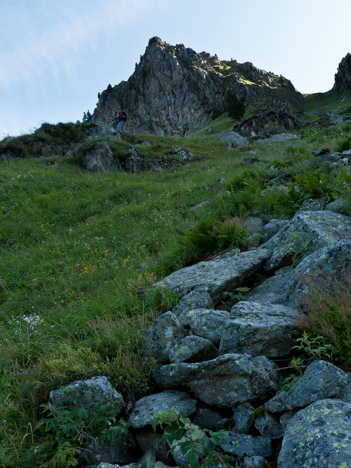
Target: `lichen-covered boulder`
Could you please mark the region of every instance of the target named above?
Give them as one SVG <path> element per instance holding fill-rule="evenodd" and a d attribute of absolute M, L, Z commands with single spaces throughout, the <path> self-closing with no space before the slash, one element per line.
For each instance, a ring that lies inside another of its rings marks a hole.
<path fill-rule="evenodd" d="M 230 313 L 222 310 L 195 309 L 183 313 L 179 316 L 179 320 L 182 326 L 189 328 L 194 335 L 204 338 L 210 341 L 215 345 L 219 344 L 222 332 L 224 328 L 229 321 L 231 317 Z"/>
<path fill-rule="evenodd" d="M 280 378 L 277 366 L 265 356 L 253 357 L 243 354 L 226 354 L 212 360 L 200 363 L 176 363 L 162 366 L 154 372 L 155 382 L 162 388 L 169 388 L 180 385 L 187 386 L 195 397 L 210 406 L 227 407 L 231 408 L 239 403 L 267 398 L 279 389 Z"/>
<path fill-rule="evenodd" d="M 264 225 L 263 230 L 263 237 L 265 243 L 267 241 L 272 237 L 279 231 L 288 224 L 289 224 L 289 221 L 284 219 L 273 219 L 268 222 L 268 223 Z"/>
<path fill-rule="evenodd" d="M 294 255 L 298 258 L 302 258 L 311 253 L 321 248 L 344 239 L 351 239 L 351 218 L 340 214 L 329 211 L 309 211 L 297 213 L 289 224 L 284 227 L 274 236 L 260 247 L 273 251 L 272 255 L 265 265 L 265 269 L 268 271 L 276 269 L 291 261 L 291 259 Z"/>
<path fill-rule="evenodd" d="M 72 411 L 78 408 L 84 408 L 91 416 L 103 406 L 108 405 L 111 412 L 114 416 L 118 416 L 125 406 L 122 395 L 115 390 L 106 376 L 98 376 L 85 380 L 76 381 L 64 387 L 50 392 L 50 398 L 55 408 L 63 408 Z"/>
<path fill-rule="evenodd" d="M 187 336 L 176 345 L 169 350 L 169 359 L 171 363 L 178 362 L 200 362 L 210 360 L 216 358 L 218 355 L 218 351 L 216 347 L 208 340 L 198 336 L 192 335 L 194 336 Z"/>
<path fill-rule="evenodd" d="M 319 468 L 323 467 L 332 468 L 347 468 L 351 466 L 351 405 L 340 400 L 325 399 L 316 402 L 307 407 L 297 412 L 289 421 L 286 428 L 281 449 L 278 460 L 278 468 L 294 468 L 298 467 Z"/>
<path fill-rule="evenodd" d="M 175 315 L 170 312 L 166 312 L 155 319 L 144 331 L 144 335 L 145 355 L 155 357 L 159 363 L 164 363 L 169 361 L 168 356 L 170 349 L 182 340 L 188 333 L 181 325 Z"/>
<path fill-rule="evenodd" d="M 172 309 L 172 313 L 178 316 L 178 315 L 182 313 L 190 310 L 203 308 L 206 309 L 213 309 L 214 305 L 211 297 L 209 293 L 205 291 L 198 291 L 194 290 L 196 291 L 192 291 L 181 298 L 178 304 Z"/>
<path fill-rule="evenodd" d="M 271 466 L 263 457 L 259 456 L 255 456 L 251 457 L 245 457 L 243 463 L 243 468 L 268 468 Z"/>
<path fill-rule="evenodd" d="M 245 295 L 242 300 L 248 301 L 277 304 L 285 304 L 289 296 L 292 292 L 293 286 L 293 280 L 294 272 L 292 267 L 285 267 L 276 271 L 274 275 L 264 281 Z"/>
<path fill-rule="evenodd" d="M 309 289 L 306 280 L 314 281 L 318 288 L 318 283 L 325 280 L 329 277 L 344 283 L 346 277 L 351 274 L 351 240 L 341 240 L 341 241 L 331 244 L 313 253 L 302 260 L 293 273 L 291 291 L 288 299 L 287 304 L 300 309 L 304 312 L 309 312 L 302 295 L 308 295 Z"/>
<path fill-rule="evenodd" d="M 257 416 L 254 423 L 255 428 L 257 429 L 262 436 L 265 436 L 271 439 L 278 439 L 282 438 L 284 434 L 284 430 L 279 421 L 278 421 L 267 412 L 265 410 L 261 415 Z"/>
<path fill-rule="evenodd" d="M 240 405 L 233 410 L 233 418 L 234 426 L 233 431 L 239 433 L 247 433 L 253 425 L 255 418 L 255 408 L 249 403 L 247 402 Z"/>
<path fill-rule="evenodd" d="M 196 401 L 190 398 L 189 395 L 183 392 L 172 390 L 146 396 L 138 400 L 131 412 L 128 422 L 128 425 L 135 429 L 142 428 L 153 423 L 159 412 L 168 413 L 171 409 L 175 409 L 181 416 L 186 417 L 192 415 L 196 410 Z"/>
<path fill-rule="evenodd" d="M 272 444 L 270 439 L 266 437 L 260 436 L 255 436 L 244 434 L 229 432 L 229 437 L 224 440 L 221 444 L 221 447 L 224 452 L 240 457 L 247 456 L 259 456 L 268 457 L 272 455 Z"/>
<path fill-rule="evenodd" d="M 293 309 L 280 304 L 261 303 L 242 301 L 232 307 L 231 312 L 231 319 L 223 329 L 221 336 L 219 354 L 236 353 L 246 353 L 255 356 L 264 355 L 268 357 L 280 357 L 289 353 L 292 346 L 296 343 L 296 339 L 300 334 L 296 320 L 297 311 Z"/>
<path fill-rule="evenodd" d="M 337 395 L 347 384 L 347 375 L 341 369 L 326 361 L 315 361 L 308 366 L 304 374 L 293 386 L 287 393 L 285 404 L 287 410 L 305 407 L 313 402 Z"/>
<path fill-rule="evenodd" d="M 336 395 L 336 398 L 348 403 L 351 403 L 351 373 L 348 373 L 347 376 L 347 383 L 346 385 L 340 393 Z"/>
<path fill-rule="evenodd" d="M 176 291 L 179 295 L 184 295 L 193 290 L 207 290 L 211 296 L 215 305 L 222 300 L 224 291 L 234 292 L 236 288 L 242 284 L 244 280 L 254 272 L 267 261 L 271 254 L 269 250 L 261 248 L 246 252 L 242 252 L 236 251 L 228 253 L 206 262 L 200 262 L 194 265 L 178 270 L 154 285 L 157 286 L 166 286 Z"/>

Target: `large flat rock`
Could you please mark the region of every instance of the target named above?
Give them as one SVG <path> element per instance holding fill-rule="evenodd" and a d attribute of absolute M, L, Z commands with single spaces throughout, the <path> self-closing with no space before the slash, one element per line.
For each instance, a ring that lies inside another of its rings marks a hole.
<path fill-rule="evenodd" d="M 174 290 L 179 294 L 183 296 L 193 290 L 207 290 L 211 296 L 215 304 L 222 300 L 224 291 L 234 292 L 236 288 L 242 284 L 245 279 L 253 273 L 268 260 L 271 254 L 269 250 L 261 248 L 246 252 L 238 252 L 238 251 L 220 256 L 211 261 L 201 262 L 191 266 L 176 271 L 161 281 L 155 284 L 154 287 L 168 287 Z"/>
<path fill-rule="evenodd" d="M 238 403 L 267 398 L 278 390 L 280 378 L 277 366 L 265 356 L 253 357 L 246 354 L 226 354 L 209 361 L 198 363 L 177 363 L 163 366 L 155 371 L 154 376 L 156 383 L 162 388 L 169 388 L 180 385 L 188 387 L 194 396 L 210 406 L 227 407 L 231 408 Z"/>

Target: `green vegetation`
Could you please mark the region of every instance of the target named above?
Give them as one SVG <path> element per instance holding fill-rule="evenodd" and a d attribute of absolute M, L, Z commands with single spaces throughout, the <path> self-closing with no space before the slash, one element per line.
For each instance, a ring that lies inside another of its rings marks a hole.
<path fill-rule="evenodd" d="M 22 147 L 24 159 L 1 161 L 0 184 L 0 304 L 0 415 L 0 459 L 4 467 L 55 466 L 55 457 L 66 457 L 65 466 L 74 466 L 76 437 L 72 426 L 62 440 L 60 415 L 50 414 L 50 422 L 37 426 L 46 416 L 41 405 L 47 403 L 49 391 L 75 380 L 105 374 L 128 401 L 146 393 L 154 361 L 143 356 L 142 331 L 158 314 L 172 307 L 179 299 L 174 292 L 166 290 L 148 292 L 150 286 L 171 271 L 233 247 L 245 250 L 249 245 L 249 219 L 255 215 L 292 216 L 304 200 L 311 197 L 326 197 L 331 201 L 343 195 L 351 209 L 350 174 L 342 167 L 331 170 L 328 165 L 312 169 L 310 151 L 333 145 L 351 130 L 346 126 L 304 129 L 301 140 L 292 143 L 278 142 L 272 145 L 260 145 L 254 142 L 246 150 L 260 147 L 256 160 L 247 162 L 250 155 L 236 149 L 226 150 L 226 143 L 213 137 L 231 129 L 231 118 L 223 115 L 189 139 L 165 138 L 148 135 L 128 135 L 112 150 L 117 151 L 137 143 L 149 159 L 170 155 L 175 147 L 182 147 L 196 156 L 189 165 L 157 172 L 100 174 L 87 172 L 79 166 L 77 154 L 64 158 L 57 156 L 30 158 L 29 142 L 36 139 L 41 144 L 79 141 L 86 126 L 72 124 L 44 125 L 32 135 L 0 141 L 0 154 L 10 152 L 11 145 Z M 346 337 L 339 340 L 339 348 L 344 347 L 344 357 L 351 359 Z M 36 464 L 33 447 L 42 458 Z M 43 452 L 51 453 L 52 460 L 45 459 Z"/>

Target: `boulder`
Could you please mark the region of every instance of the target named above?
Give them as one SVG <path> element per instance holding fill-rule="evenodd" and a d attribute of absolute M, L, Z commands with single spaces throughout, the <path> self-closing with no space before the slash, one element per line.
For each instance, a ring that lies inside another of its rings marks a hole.
<path fill-rule="evenodd" d="M 347 384 L 347 374 L 332 364 L 325 361 L 315 361 L 308 366 L 303 376 L 296 381 L 296 382 L 287 393 L 286 402 L 286 409 L 290 410 L 304 407 L 316 401 L 331 397 L 337 395 Z"/>
<path fill-rule="evenodd" d="M 260 416 L 257 416 L 254 425 L 261 435 L 267 437 L 271 439 L 278 439 L 282 438 L 284 434 L 284 430 L 280 423 L 265 410 Z"/>
<path fill-rule="evenodd" d="M 292 292 L 293 286 L 293 281 L 294 273 L 292 267 L 285 267 L 276 271 L 273 276 L 264 281 L 245 295 L 243 299 L 247 301 L 277 304 L 285 304 L 289 296 Z"/>
<path fill-rule="evenodd" d="M 86 152 L 82 158 L 82 163 L 85 168 L 92 172 L 110 172 L 115 171 L 119 169 L 119 164 L 115 159 L 111 149 L 107 142 L 103 141 L 98 141 Z"/>
<path fill-rule="evenodd" d="M 161 434 L 154 432 L 152 428 L 145 428 L 136 430 L 135 436 L 138 445 L 142 453 L 147 453 L 151 452 L 155 455 L 158 460 L 160 460 L 167 465 L 173 465 L 173 460 L 171 455 L 169 452 L 169 448 L 167 444 L 161 443 Z"/>
<path fill-rule="evenodd" d="M 309 312 L 303 297 L 309 294 L 309 288 L 305 280 L 311 280 L 319 289 L 318 283 L 323 282 L 330 277 L 343 283 L 347 277 L 351 274 L 351 241 L 347 240 L 342 240 L 318 250 L 305 258 L 301 262 L 296 268 L 293 274 L 290 294 L 287 300 L 287 305 L 298 308 L 304 312 Z"/>
<path fill-rule="evenodd" d="M 286 411 L 286 403 L 287 395 L 288 395 L 286 391 L 281 391 L 272 398 L 266 402 L 265 401 L 264 408 L 267 409 L 269 412 L 274 413 L 280 413 Z"/>
<path fill-rule="evenodd" d="M 203 429 L 207 429 L 215 431 L 223 430 L 226 425 L 229 419 L 223 417 L 219 412 L 212 410 L 208 408 L 198 408 L 193 418 L 192 419 L 193 423 Z"/>
<path fill-rule="evenodd" d="M 215 347 L 209 340 L 202 338 L 198 336 L 189 336 L 184 338 L 181 342 L 170 349 L 168 354 L 170 362 L 200 362 L 210 360 L 216 358 L 218 355 L 218 351 Z"/>
<path fill-rule="evenodd" d="M 252 251 L 244 252 L 235 251 L 225 254 L 207 262 L 203 261 L 189 267 L 186 267 L 173 273 L 155 285 L 157 287 L 166 285 L 182 296 L 193 290 L 206 290 L 211 296 L 215 305 L 222 300 L 224 291 L 234 292 L 236 288 L 242 284 L 244 280 L 258 269 L 270 256 L 270 251 L 261 248 Z"/>
<path fill-rule="evenodd" d="M 229 437 L 224 440 L 221 444 L 221 449 L 225 452 L 238 457 L 249 456 L 259 456 L 268 457 L 272 455 L 272 446 L 271 441 L 269 438 L 261 436 L 255 436 L 244 434 L 229 432 Z"/>
<path fill-rule="evenodd" d="M 220 140 L 224 140 L 228 142 L 230 145 L 230 147 L 246 146 L 249 143 L 247 138 L 243 137 L 238 133 L 233 131 L 231 131 L 217 136 L 216 138 Z"/>
<path fill-rule="evenodd" d="M 336 398 L 348 403 L 351 403 L 351 373 L 348 373 L 347 376 L 347 383 L 346 385 L 340 393 L 336 395 Z"/>
<path fill-rule="evenodd" d="M 201 309 L 199 308 L 209 309 L 213 309 L 214 305 L 211 297 L 209 293 L 205 291 L 192 291 L 189 293 L 182 297 L 177 305 L 172 309 L 172 313 L 178 316 L 180 313 L 195 309 Z"/>
<path fill-rule="evenodd" d="M 174 314 L 170 312 L 166 312 L 154 320 L 144 331 L 144 335 L 145 355 L 155 357 L 159 363 L 164 363 L 169 361 L 169 351 L 189 333 L 183 328 Z"/>
<path fill-rule="evenodd" d="M 351 218 L 329 211 L 326 210 L 322 211 L 314 211 L 302 212 L 295 215 L 288 225 L 283 228 L 274 236 L 264 244 L 260 248 L 269 249 L 274 253 L 265 265 L 267 271 L 274 270 L 291 262 L 293 257 L 297 259 L 305 256 L 321 248 L 344 239 L 351 239 Z"/>
<path fill-rule="evenodd" d="M 222 330 L 219 350 L 219 354 L 236 353 L 245 353 L 255 356 L 264 355 L 268 357 L 280 357 L 288 354 L 296 342 L 296 338 L 301 334 L 296 322 L 296 310 L 279 304 L 261 303 L 242 301 L 232 307 L 231 312 L 231 318 Z"/>
<path fill-rule="evenodd" d="M 279 231 L 284 227 L 289 224 L 289 221 L 284 219 L 273 219 L 263 226 L 263 241 L 265 242 L 272 237 Z"/>
<path fill-rule="evenodd" d="M 181 314 L 179 318 L 180 323 L 185 327 L 189 328 L 193 334 L 211 341 L 214 345 L 218 345 L 221 337 L 222 331 L 230 319 L 230 313 L 222 310 L 195 309 Z"/>
<path fill-rule="evenodd" d="M 243 468 L 268 468 L 271 466 L 263 457 L 259 456 L 255 456 L 251 457 L 245 457 L 243 463 Z"/>
<path fill-rule="evenodd" d="M 108 405 L 113 413 L 114 416 L 118 416 L 124 408 L 125 404 L 122 395 L 115 390 L 110 383 L 107 377 L 103 376 L 98 376 L 85 380 L 76 381 L 64 387 L 50 392 L 50 398 L 54 407 L 57 408 L 63 408 L 72 411 L 78 408 L 83 408 L 87 410 L 89 415 L 93 416 L 103 405 Z"/>
<path fill-rule="evenodd" d="M 339 400 L 326 399 L 317 401 L 306 408 L 297 412 L 289 421 L 286 428 L 281 449 L 278 460 L 278 468 L 293 468 L 300 467 L 319 468 L 323 467 L 334 468 L 346 468 L 351 466 L 351 404 L 346 403 Z"/>
<path fill-rule="evenodd" d="M 247 433 L 253 425 L 255 418 L 255 408 L 249 403 L 247 402 L 240 405 L 233 410 L 233 418 L 234 426 L 233 431 L 239 433 Z"/>
<path fill-rule="evenodd" d="M 227 354 L 212 360 L 200 363 L 179 363 L 162 366 L 153 373 L 157 385 L 163 388 L 168 388 L 180 385 L 188 387 L 195 397 L 210 406 L 227 407 L 231 408 L 239 403 L 261 399 L 266 399 L 279 389 L 280 379 L 277 366 L 265 356 L 253 357 L 249 355 Z"/>
<path fill-rule="evenodd" d="M 153 423 L 158 413 L 166 413 L 173 409 L 175 409 L 181 416 L 186 417 L 192 415 L 196 410 L 196 401 L 190 398 L 186 393 L 178 391 L 172 390 L 146 396 L 137 401 L 130 414 L 128 425 L 135 429 L 142 428 Z"/>

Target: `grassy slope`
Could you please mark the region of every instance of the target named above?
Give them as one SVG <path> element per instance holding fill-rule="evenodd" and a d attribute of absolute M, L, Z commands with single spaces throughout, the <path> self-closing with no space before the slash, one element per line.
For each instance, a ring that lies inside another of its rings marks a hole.
<path fill-rule="evenodd" d="M 8 423 L 0 425 L 0 456 L 10 466 L 21 466 L 23 453 L 29 440 L 29 431 L 39 416 L 39 405 L 48 398 L 48 391 L 73 380 L 93 375 L 108 375 L 116 387 L 126 394 L 139 396 L 145 390 L 151 364 L 140 357 L 140 338 L 142 329 L 159 311 L 156 306 L 146 304 L 142 296 L 146 288 L 161 277 L 160 260 L 169 258 L 182 237 L 182 232 L 206 216 L 228 218 L 237 215 L 248 216 L 265 212 L 280 215 L 296 207 L 279 191 L 261 193 L 267 180 L 283 172 L 303 176 L 306 172 L 310 149 L 319 149 L 326 139 L 331 144 L 340 133 L 306 132 L 305 140 L 262 147 L 258 162 L 253 166 L 242 166 L 242 160 L 249 155 L 234 150 L 226 151 L 226 143 L 207 137 L 231 129 L 231 123 L 225 115 L 194 136 L 186 139 L 171 139 L 143 136 L 141 140 L 149 139 L 163 147 L 182 146 L 192 151 L 199 160 L 183 167 L 160 172 L 97 174 L 88 173 L 71 160 L 56 158 L 24 159 L 1 163 L 0 188 L 1 232 L 0 297 L 1 304 L 0 329 L 0 354 L 2 374 L 0 380 L 0 412 Z M 208 205 L 194 212 L 188 209 L 203 201 L 210 201 Z M 336 177 L 332 185 L 337 193 L 338 185 Z M 308 193 L 301 192 L 299 197 L 307 197 Z M 177 259 L 170 267 L 176 267 Z"/>

